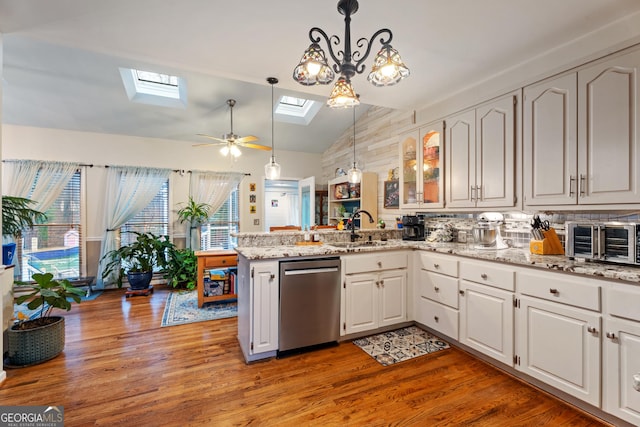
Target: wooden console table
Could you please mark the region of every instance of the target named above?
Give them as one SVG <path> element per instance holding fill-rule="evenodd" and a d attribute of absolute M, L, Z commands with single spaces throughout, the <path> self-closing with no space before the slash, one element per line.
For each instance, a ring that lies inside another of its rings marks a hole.
<path fill-rule="evenodd" d="M 205 290 L 204 275 L 206 270 L 221 269 L 237 266 L 237 253 L 233 250 L 217 250 L 213 251 L 196 251 L 195 254 L 198 260 L 197 281 L 198 303 L 198 307 L 202 307 L 205 303 L 223 300 L 235 299 L 237 297 L 236 293 L 230 293 L 221 295 L 209 296 L 205 296 Z"/>

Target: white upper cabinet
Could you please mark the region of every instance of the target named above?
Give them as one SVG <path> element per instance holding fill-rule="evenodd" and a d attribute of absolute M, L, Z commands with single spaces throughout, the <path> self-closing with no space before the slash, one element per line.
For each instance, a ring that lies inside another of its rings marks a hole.
<path fill-rule="evenodd" d="M 524 116 L 523 163 L 525 206 L 591 205 L 639 203 L 640 175 L 640 156 L 637 131 L 639 112 L 640 82 L 637 77 L 640 67 L 640 51 L 635 51 L 590 65 L 570 74 L 547 80 L 524 89 Z"/>
<path fill-rule="evenodd" d="M 446 122 L 446 174 L 447 178 L 446 203 L 448 208 L 486 207 L 511 207 L 515 205 L 515 118 L 516 96 L 511 94 L 483 104 L 475 109 L 447 117 Z"/>
<path fill-rule="evenodd" d="M 444 123 L 440 121 L 422 127 L 402 136 L 399 144 L 400 150 L 400 208 L 444 208 L 444 189 L 442 176 L 443 130 Z"/>

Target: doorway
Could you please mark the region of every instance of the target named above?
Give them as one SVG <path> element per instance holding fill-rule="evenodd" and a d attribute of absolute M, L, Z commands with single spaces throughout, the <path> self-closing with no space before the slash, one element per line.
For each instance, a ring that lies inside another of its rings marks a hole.
<path fill-rule="evenodd" d="M 264 180 L 264 231 L 269 231 L 270 227 L 287 225 L 300 226 L 303 230 L 306 226 L 310 228 L 314 224 L 315 182 L 314 177 L 302 179 L 296 179 Z"/>

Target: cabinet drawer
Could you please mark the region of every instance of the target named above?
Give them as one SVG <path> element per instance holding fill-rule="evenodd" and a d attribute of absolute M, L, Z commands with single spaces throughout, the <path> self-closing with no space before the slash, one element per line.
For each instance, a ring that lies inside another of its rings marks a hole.
<path fill-rule="evenodd" d="M 370 254 L 354 255 L 343 257 L 345 274 L 352 274 L 366 272 L 373 272 L 392 269 L 406 268 L 408 263 L 407 256 L 407 252 L 379 252 L 381 253 Z"/>
<path fill-rule="evenodd" d="M 622 285 L 608 288 L 606 292 L 606 312 L 610 315 L 637 321 L 640 321 L 640 288 L 632 285 Z"/>
<path fill-rule="evenodd" d="M 419 275 L 418 291 L 420 296 L 449 306 L 458 309 L 458 279 L 453 277 L 448 276 L 421 269 Z"/>
<path fill-rule="evenodd" d="M 203 262 L 204 260 L 204 267 L 205 269 L 217 267 L 224 267 L 233 266 L 237 265 L 237 255 L 229 255 L 228 256 L 224 256 L 204 257 Z"/>
<path fill-rule="evenodd" d="M 515 273 L 514 268 L 506 267 L 487 262 L 476 262 L 464 260 L 460 262 L 460 276 L 462 279 L 495 287 L 509 291 L 515 291 Z"/>
<path fill-rule="evenodd" d="M 596 311 L 601 311 L 601 289 L 600 282 L 592 279 L 581 277 L 574 277 L 558 273 L 518 271 L 517 276 L 517 287 L 519 293 L 564 304 Z"/>
<path fill-rule="evenodd" d="M 439 273 L 450 276 L 457 277 L 458 275 L 458 260 L 454 257 L 426 252 L 417 252 L 419 259 L 419 265 L 421 269 Z"/>
<path fill-rule="evenodd" d="M 458 310 L 443 305 L 421 297 L 418 306 L 417 321 L 434 330 L 455 340 L 458 340 L 459 325 L 458 314 Z"/>

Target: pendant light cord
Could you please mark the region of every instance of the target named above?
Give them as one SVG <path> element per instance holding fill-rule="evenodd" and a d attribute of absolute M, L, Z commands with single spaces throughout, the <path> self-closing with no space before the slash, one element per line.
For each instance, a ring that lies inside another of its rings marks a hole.
<path fill-rule="evenodd" d="M 355 127 L 356 123 L 356 118 L 355 107 L 353 107 L 353 152 L 354 156 L 353 161 L 354 167 L 355 169 L 356 161 L 356 131 Z"/>

